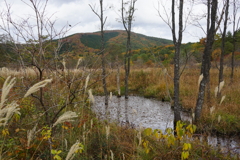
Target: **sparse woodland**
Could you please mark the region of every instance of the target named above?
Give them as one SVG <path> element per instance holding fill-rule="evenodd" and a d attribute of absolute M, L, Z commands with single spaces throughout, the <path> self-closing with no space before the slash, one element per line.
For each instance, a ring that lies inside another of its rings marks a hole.
<path fill-rule="evenodd" d="M 0 160 L 17 159 L 41 160 L 102 159 L 127 159 L 163 159 L 240 159 L 240 153 L 234 153 L 215 148 L 200 140 L 199 135 L 205 136 L 211 134 L 226 136 L 240 136 L 240 82 L 240 42 L 239 19 L 237 15 L 239 4 L 239 0 L 226 0 L 222 1 L 210 0 L 186 2 L 182 0 L 171 2 L 171 15 L 164 17 L 162 11 L 166 11 L 161 0 L 159 0 L 159 9 L 155 11 L 171 30 L 174 38 L 170 40 L 153 38 L 131 32 L 134 22 L 135 3 L 141 3 L 137 0 L 121 1 L 118 8 L 121 16 L 119 21 L 123 24 L 125 31 L 105 31 L 104 26 L 107 19 L 104 0 L 100 0 L 98 5 L 89 4 L 89 9 L 100 19 L 101 31 L 92 34 L 74 35 L 66 36 L 71 28 L 67 23 L 60 31 L 54 28 L 55 22 L 45 13 L 48 6 L 48 0 L 23 0 L 27 7 L 32 8 L 32 14 L 27 17 L 20 15 L 21 19 L 15 20 L 11 14 L 11 6 L 6 2 L 0 15 L 0 28 L 1 32 L 0 39 L 0 92 L 1 96 L 0 105 Z M 96 95 L 105 96 L 105 106 L 108 107 L 111 96 L 127 96 L 135 95 L 170 102 L 174 111 L 174 128 L 167 128 L 165 132 L 159 129 L 143 128 L 135 128 L 128 124 L 122 125 L 99 119 L 91 109 Z M 195 27 L 201 27 L 207 35 L 195 43 L 182 43 L 182 35 L 191 16 L 191 9 L 188 8 L 188 13 L 183 12 L 186 6 L 193 6 L 204 2 L 207 12 L 204 17 L 197 17 L 196 22 L 205 19 L 208 28 L 204 28 L 197 22 Z M 192 122 L 181 121 L 180 111 L 188 112 L 191 116 Z M 234 28 L 227 28 L 230 21 Z M 101 11 L 97 10 L 96 5 Z"/>

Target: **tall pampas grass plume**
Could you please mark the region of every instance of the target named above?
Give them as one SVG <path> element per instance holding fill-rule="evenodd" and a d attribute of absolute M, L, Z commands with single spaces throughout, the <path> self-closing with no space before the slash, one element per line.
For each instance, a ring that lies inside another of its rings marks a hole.
<path fill-rule="evenodd" d="M 108 125 L 109 126 L 105 126 L 106 130 L 106 139 L 108 140 L 110 133 L 110 126 Z"/>
<path fill-rule="evenodd" d="M 220 106 L 226 97 L 226 95 L 222 96 L 220 103 Z"/>
<path fill-rule="evenodd" d="M 90 101 L 93 103 L 95 102 L 94 95 L 93 97 L 92 90 L 90 88 L 88 91 Z"/>
<path fill-rule="evenodd" d="M 37 124 L 36 124 L 33 129 L 27 131 L 27 146 L 29 149 L 31 141 L 33 140 L 35 135 L 36 131 Z"/>
<path fill-rule="evenodd" d="M 210 107 L 210 115 L 212 115 L 215 110 L 215 106 L 211 106 L 213 107 Z"/>
<path fill-rule="evenodd" d="M 202 73 L 199 77 L 198 82 L 198 87 L 199 87 L 201 82 L 203 78 L 203 74 Z"/>
<path fill-rule="evenodd" d="M 7 99 L 6 98 L 12 88 L 16 82 L 16 78 L 15 77 L 11 79 L 11 76 L 8 76 L 3 85 L 1 98 L 0 109 L 2 108 L 4 104 Z"/>
<path fill-rule="evenodd" d="M 218 86 L 217 86 L 214 91 L 215 97 L 217 97 L 218 91 Z"/>
<path fill-rule="evenodd" d="M 221 81 L 219 87 L 219 91 L 220 93 L 225 83 L 223 80 L 222 83 Z"/>
<path fill-rule="evenodd" d="M 214 91 L 215 93 L 215 97 L 217 97 L 217 94 L 220 93 L 225 83 L 226 82 L 222 81 L 218 84 L 220 85 L 216 87 Z"/>
<path fill-rule="evenodd" d="M 37 92 L 40 88 L 44 87 L 53 80 L 51 79 L 46 79 L 44 80 L 39 82 L 35 84 L 30 88 L 29 89 L 27 92 L 24 96 L 24 98 L 32 94 L 33 93 Z"/>
<path fill-rule="evenodd" d="M 218 123 L 220 123 L 221 119 L 221 115 L 218 115 Z"/>
<path fill-rule="evenodd" d="M 90 74 L 86 77 L 85 84 L 84 90 L 85 89 L 86 91 L 86 87 L 87 88 L 90 76 Z"/>
<path fill-rule="evenodd" d="M 67 155 L 66 160 L 72 160 L 74 157 L 76 152 L 81 152 L 83 149 L 83 145 L 77 140 L 75 144 L 72 145 Z"/>
<path fill-rule="evenodd" d="M 17 107 L 19 106 L 16 101 L 13 101 L 4 108 L 2 109 L 0 109 L 0 126 L 6 126 L 8 122 L 12 117 L 15 113 L 16 114 L 20 115 L 21 113 L 19 112 L 20 108 Z"/>
<path fill-rule="evenodd" d="M 64 72 L 66 69 L 66 62 L 64 58 L 62 62 L 64 68 Z"/>
<path fill-rule="evenodd" d="M 76 66 L 76 68 L 77 70 L 83 58 L 79 58 Z"/>
<path fill-rule="evenodd" d="M 167 74 L 167 70 L 168 69 L 164 68 L 163 73 L 164 75 Z"/>
<path fill-rule="evenodd" d="M 79 116 L 75 113 L 77 112 L 68 111 L 64 113 L 57 119 L 57 121 L 53 124 L 53 128 L 54 127 L 58 124 L 68 121 L 74 121 L 71 119 L 76 118 Z"/>
<path fill-rule="evenodd" d="M 110 92 L 109 100 L 112 100 L 112 92 Z"/>
<path fill-rule="evenodd" d="M 113 154 L 112 150 L 110 150 L 111 156 L 111 160 L 114 160 L 114 152 Z"/>

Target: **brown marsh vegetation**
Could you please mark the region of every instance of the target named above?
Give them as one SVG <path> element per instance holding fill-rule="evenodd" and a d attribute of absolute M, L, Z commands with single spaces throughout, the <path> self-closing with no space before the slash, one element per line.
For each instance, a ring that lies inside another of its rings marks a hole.
<path fill-rule="evenodd" d="M 206 104 L 201 122 L 196 126 L 188 123 L 180 122 L 178 123 L 175 137 L 172 128 L 165 131 L 139 128 L 134 129 L 129 126 L 119 126 L 116 124 L 98 120 L 90 108 L 91 104 L 95 100 L 86 92 L 86 88 L 91 88 L 94 95 L 99 95 L 104 93 L 99 80 L 98 71 L 87 81 L 87 74 L 83 75 L 84 72 L 77 70 L 70 70 L 61 76 L 58 76 L 53 72 L 46 75 L 45 79 L 53 79 L 43 88 L 45 103 L 49 104 L 57 104 L 49 108 L 49 117 L 54 116 L 55 112 L 62 104 L 66 102 L 65 96 L 69 94 L 65 89 L 65 83 L 75 77 L 81 77 L 79 80 L 79 88 L 82 89 L 77 98 L 63 110 L 57 120 L 50 127 L 44 118 L 44 113 L 40 108 L 39 102 L 34 97 L 35 93 L 24 98 L 24 94 L 27 92 L 22 85 L 33 86 L 32 82 L 39 82 L 35 77 L 36 72 L 31 69 L 19 72 L 6 69 L 1 69 L 1 87 L 8 76 L 16 77 L 16 81 L 14 85 L 10 90 L 2 109 L 15 102 L 19 105 L 17 111 L 7 120 L 7 124 L 1 126 L 1 159 L 69 159 L 72 157 L 76 159 L 200 159 L 237 159 L 237 155 L 231 156 L 231 152 L 223 153 L 201 141 L 197 138 L 193 138 L 196 128 L 200 132 L 211 132 L 215 131 L 225 134 L 230 134 L 239 133 L 239 112 L 237 83 L 230 84 L 227 79 L 222 93 L 227 95 L 221 106 L 215 98 L 213 88 L 218 84 L 214 80 L 214 74 L 217 74 L 213 68 L 211 72 L 212 77 L 211 92 L 211 106 L 215 105 L 215 110 L 210 115 L 210 109 Z M 172 89 L 173 89 L 171 68 L 166 69 L 156 68 L 150 68 L 146 69 L 133 69 L 129 78 L 129 89 L 131 94 L 168 101 L 172 99 Z M 184 109 L 189 110 L 194 106 L 197 92 L 198 74 L 198 68 L 194 69 L 186 69 L 181 80 L 181 103 Z M 109 80 L 108 90 L 117 95 L 116 80 L 116 72 L 108 70 L 107 82 Z M 236 80 L 240 73 L 236 68 Z M 123 83 L 123 72 L 121 72 L 121 83 Z M 221 120 L 218 119 L 220 114 Z M 3 89 L 1 93 L 3 96 Z"/>

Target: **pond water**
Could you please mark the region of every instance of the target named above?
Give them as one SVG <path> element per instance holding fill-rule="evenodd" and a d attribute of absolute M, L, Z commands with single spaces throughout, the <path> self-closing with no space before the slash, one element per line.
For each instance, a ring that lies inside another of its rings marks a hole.
<path fill-rule="evenodd" d="M 158 101 L 159 100 L 149 99 L 145 98 L 136 96 L 129 96 L 129 100 L 125 100 L 125 97 L 118 98 L 115 96 L 112 97 L 107 108 L 104 103 L 104 97 L 100 96 L 96 96 L 94 105 L 92 107 L 93 111 L 97 114 L 98 118 L 103 119 L 107 119 L 111 121 L 111 122 L 115 122 L 121 125 L 126 123 L 135 128 L 143 127 L 144 128 L 160 129 L 164 132 L 166 128 L 173 128 L 173 122 L 174 114 L 171 108 L 170 103 Z M 200 139 L 205 140 L 211 145 L 215 147 L 219 147 L 223 152 L 240 153 L 240 141 L 239 137 L 231 137 L 227 138 L 214 136 L 210 136 L 206 137 L 200 137 Z M 183 120 L 188 120 L 190 119 L 187 113 L 181 112 L 181 116 Z"/>
<path fill-rule="evenodd" d="M 96 96 L 95 99 L 95 104 L 92 109 L 96 112 L 100 119 L 105 119 L 106 117 L 112 121 L 114 121 L 121 124 L 128 123 L 133 126 L 138 128 L 139 127 L 156 129 L 160 129 L 164 131 L 165 129 L 169 127 L 173 127 L 173 112 L 170 107 L 170 103 L 163 103 L 159 101 L 152 99 L 148 99 L 140 97 L 134 96 L 129 96 L 129 99 L 127 100 L 126 101 L 124 97 L 118 98 L 115 96 L 112 97 L 109 103 L 108 108 L 105 107 L 104 101 L 104 97 Z"/>

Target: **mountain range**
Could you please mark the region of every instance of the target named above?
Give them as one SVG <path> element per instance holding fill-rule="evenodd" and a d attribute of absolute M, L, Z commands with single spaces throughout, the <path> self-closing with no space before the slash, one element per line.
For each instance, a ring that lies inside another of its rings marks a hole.
<path fill-rule="evenodd" d="M 61 51 L 61 53 L 72 52 L 72 54 L 76 54 L 77 55 L 88 52 L 96 52 L 100 49 L 101 45 L 101 33 L 99 30 L 98 32 L 88 33 L 77 33 L 66 37 L 62 39 L 64 43 L 63 44 Z M 145 35 L 132 32 L 131 33 L 131 38 L 132 50 L 140 49 L 143 48 L 147 48 L 157 46 L 162 46 L 172 44 L 174 43 L 170 40 L 165 39 L 161 38 L 151 37 Z M 124 47 L 125 47 L 127 38 L 127 33 L 123 30 L 107 30 L 109 31 L 104 31 L 104 41 L 105 39 L 106 48 L 110 47 L 112 44 L 117 45 Z"/>

